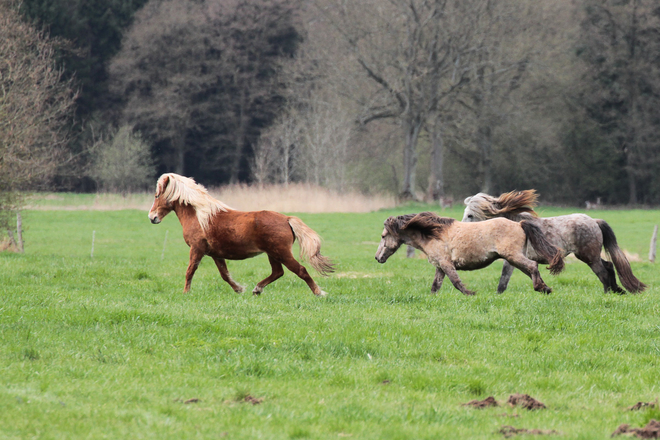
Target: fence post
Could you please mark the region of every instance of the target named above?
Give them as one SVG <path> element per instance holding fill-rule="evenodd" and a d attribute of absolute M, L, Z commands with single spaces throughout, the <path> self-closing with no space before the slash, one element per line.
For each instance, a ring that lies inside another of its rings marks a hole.
<path fill-rule="evenodd" d="M 91 252 L 90 257 L 93 258 L 94 253 L 95 235 L 95 229 L 93 232 L 92 241 Z"/>
<path fill-rule="evenodd" d="M 658 225 L 655 225 L 651 240 L 650 246 L 649 257 L 649 261 L 653 263 L 655 262 L 656 254 L 657 235 L 658 231 Z"/>
<path fill-rule="evenodd" d="M 22 235 L 22 218 L 20 212 L 17 212 L 17 242 L 18 250 L 20 253 L 24 253 L 24 245 Z"/>

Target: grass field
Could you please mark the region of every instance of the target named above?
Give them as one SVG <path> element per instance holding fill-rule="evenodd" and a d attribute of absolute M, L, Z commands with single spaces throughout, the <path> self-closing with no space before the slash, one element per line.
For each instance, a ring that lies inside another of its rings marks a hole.
<path fill-rule="evenodd" d="M 505 294 L 495 294 L 501 262 L 480 271 L 459 273 L 468 288 L 478 291 L 476 297 L 464 297 L 447 280 L 438 295 L 429 294 L 434 270 L 423 258 L 406 259 L 402 250 L 381 266 L 373 259 L 385 217 L 423 210 L 429 206 L 412 206 L 364 214 L 302 214 L 298 215 L 325 238 L 323 252 L 337 262 L 339 272 L 325 279 L 310 271 L 329 297 L 315 298 L 303 282 L 290 273 L 266 288 L 262 297 L 234 293 L 221 279 L 211 259 L 203 259 L 189 294 L 181 294 L 189 252 L 174 214 L 157 226 L 150 224 L 144 211 L 24 211 L 26 254 L 0 253 L 0 439 L 146 438 L 151 439 L 220 438 L 241 439 L 385 439 L 504 438 L 498 432 L 504 425 L 558 431 L 543 438 L 600 439 L 608 437 L 623 422 L 639 428 L 652 418 L 660 419 L 660 410 L 626 411 L 638 401 L 651 402 L 660 396 L 660 272 L 656 263 L 633 262 L 634 273 L 651 287 L 641 295 L 608 295 L 585 264 L 569 260 L 565 273 L 553 278 L 544 267 L 540 273 L 555 292 L 547 296 L 533 291 L 530 280 L 516 271 Z M 660 222 L 660 210 L 592 211 L 588 214 L 608 220 L 624 249 L 646 261 L 653 225 Z M 531 411 L 507 406 L 477 410 L 460 404 L 492 395 L 501 402 L 513 393 L 527 393 L 546 404 L 547 410 Z M 228 263 L 233 277 L 250 289 L 270 272 L 266 257 Z M 574 211 L 545 208 L 542 215 L 557 215 Z M 460 219 L 460 206 L 441 213 Z M 95 236 L 93 259 L 90 255 L 93 231 Z"/>

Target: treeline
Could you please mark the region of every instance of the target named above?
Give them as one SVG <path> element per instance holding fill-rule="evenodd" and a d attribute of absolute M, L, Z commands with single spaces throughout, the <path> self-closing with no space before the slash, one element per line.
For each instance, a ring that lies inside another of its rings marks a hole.
<path fill-rule="evenodd" d="M 28 23 L 43 42 L 54 46 L 49 61 L 63 69 L 57 81 L 77 92 L 58 118 L 66 133 L 58 133 L 58 169 L 9 187 L 27 187 L 45 179 L 78 190 L 130 191 L 151 186 L 157 173 L 171 171 L 191 176 L 208 185 L 240 182 L 281 183 L 304 181 L 340 190 L 390 191 L 403 198 L 456 199 L 481 191 L 494 194 L 515 189 L 537 188 L 544 201 L 579 205 L 598 200 L 605 204 L 660 204 L 660 8 L 654 0 L 591 0 L 543 2 L 516 0 L 259 0 L 23 0 L 19 3 L 2 0 L 2 15 L 18 10 L 23 24 Z"/>

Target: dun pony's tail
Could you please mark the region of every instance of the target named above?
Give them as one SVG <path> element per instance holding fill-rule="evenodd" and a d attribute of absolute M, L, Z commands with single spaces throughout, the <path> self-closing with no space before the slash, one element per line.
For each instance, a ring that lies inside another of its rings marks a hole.
<path fill-rule="evenodd" d="M 534 250 L 542 257 L 549 262 L 549 270 L 552 275 L 556 275 L 563 271 L 564 267 L 563 253 L 562 250 L 556 247 L 547 240 L 539 227 L 528 221 L 522 221 L 520 224 L 524 231 L 527 238 L 530 242 Z"/>
<path fill-rule="evenodd" d="M 625 289 L 632 293 L 638 293 L 645 290 L 647 286 L 634 276 L 629 262 L 622 250 L 618 246 L 615 234 L 609 225 L 603 220 L 595 220 L 602 231 L 603 239 L 603 246 L 610 257 L 618 273 L 621 282 Z"/>
<path fill-rule="evenodd" d="M 291 216 L 288 221 L 294 233 L 295 237 L 299 239 L 300 249 L 300 257 L 304 260 L 308 260 L 314 269 L 322 275 L 326 276 L 330 273 L 334 272 L 334 266 L 330 259 L 321 255 L 320 251 L 321 245 L 321 239 L 318 234 L 297 217 Z"/>

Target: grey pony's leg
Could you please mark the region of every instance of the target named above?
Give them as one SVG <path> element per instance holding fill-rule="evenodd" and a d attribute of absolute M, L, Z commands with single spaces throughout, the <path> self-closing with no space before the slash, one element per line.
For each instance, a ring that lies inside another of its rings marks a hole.
<path fill-rule="evenodd" d="M 441 289 L 442 285 L 445 275 L 445 273 L 441 268 L 437 267 L 436 270 L 435 276 L 431 289 L 431 293 L 434 294 L 438 292 Z"/>
<path fill-rule="evenodd" d="M 462 282 L 455 268 L 450 264 L 443 264 L 441 268 L 444 273 L 445 273 L 452 283 L 454 287 L 466 295 L 475 295 L 475 291 L 468 290 Z"/>
<path fill-rule="evenodd" d="M 501 277 L 498 286 L 497 293 L 503 293 L 507 288 L 511 277 L 514 270 L 514 268 L 508 261 L 504 260 L 503 265 Z"/>

